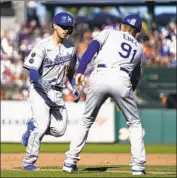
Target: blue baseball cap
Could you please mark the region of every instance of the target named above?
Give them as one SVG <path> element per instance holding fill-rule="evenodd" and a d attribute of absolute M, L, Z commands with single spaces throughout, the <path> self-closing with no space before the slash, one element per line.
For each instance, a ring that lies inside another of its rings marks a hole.
<path fill-rule="evenodd" d="M 75 25 L 74 19 L 72 15 L 66 12 L 61 12 L 57 14 L 56 14 L 53 19 L 53 23 L 57 24 L 58 25 L 72 27 L 76 26 Z"/>
<path fill-rule="evenodd" d="M 134 28 L 139 32 L 141 31 L 142 26 L 142 22 L 141 18 L 137 15 L 136 14 L 133 14 L 126 16 L 121 23 L 129 25 Z"/>

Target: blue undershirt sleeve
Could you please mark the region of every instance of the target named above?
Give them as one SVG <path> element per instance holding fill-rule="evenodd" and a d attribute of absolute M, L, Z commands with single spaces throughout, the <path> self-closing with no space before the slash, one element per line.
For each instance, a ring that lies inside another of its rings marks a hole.
<path fill-rule="evenodd" d="M 34 83 L 39 84 L 40 77 L 38 72 L 39 71 L 35 69 L 31 69 L 29 70 L 30 80 L 32 80 Z"/>
<path fill-rule="evenodd" d="M 77 72 L 78 73 L 84 74 L 82 73 L 84 73 L 86 69 L 88 64 L 90 63 L 92 59 L 95 54 L 96 53 L 98 52 L 100 48 L 100 43 L 96 40 L 92 40 L 87 49 L 83 55 L 79 64 L 79 66 Z"/>

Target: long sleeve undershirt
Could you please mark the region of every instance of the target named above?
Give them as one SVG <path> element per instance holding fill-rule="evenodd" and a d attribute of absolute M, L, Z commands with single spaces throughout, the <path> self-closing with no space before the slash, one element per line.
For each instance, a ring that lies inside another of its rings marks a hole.
<path fill-rule="evenodd" d="M 94 55 L 98 52 L 100 48 L 100 43 L 96 40 L 92 40 L 87 49 L 83 55 L 80 62 L 77 72 L 78 73 L 79 73 L 83 74 L 85 71 L 87 67 L 87 66 L 91 61 Z"/>

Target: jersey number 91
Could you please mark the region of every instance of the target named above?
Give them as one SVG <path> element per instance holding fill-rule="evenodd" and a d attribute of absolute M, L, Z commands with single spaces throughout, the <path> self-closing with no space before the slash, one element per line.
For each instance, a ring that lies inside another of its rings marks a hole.
<path fill-rule="evenodd" d="M 119 52 L 119 54 L 122 58 L 126 59 L 130 59 L 129 58 L 132 52 L 133 51 L 133 54 L 130 60 L 130 64 L 132 62 L 136 54 L 137 50 L 134 50 L 132 48 L 130 44 L 124 42 L 120 44 L 122 45 L 121 46 L 122 52 Z"/>

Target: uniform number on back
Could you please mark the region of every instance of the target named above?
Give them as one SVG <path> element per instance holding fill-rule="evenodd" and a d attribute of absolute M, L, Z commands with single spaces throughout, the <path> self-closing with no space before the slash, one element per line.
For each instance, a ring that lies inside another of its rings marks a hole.
<path fill-rule="evenodd" d="M 129 58 L 132 52 L 133 51 L 133 53 L 132 57 L 130 61 L 130 64 L 132 62 L 136 54 L 137 50 L 133 50 L 132 50 L 132 46 L 131 48 L 130 44 L 124 42 L 120 44 L 122 45 L 121 46 L 122 52 L 119 52 L 119 54 L 121 57 L 126 59 Z"/>

